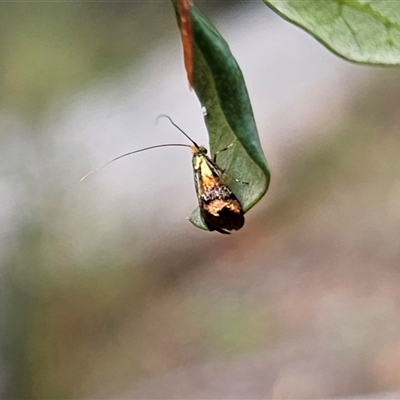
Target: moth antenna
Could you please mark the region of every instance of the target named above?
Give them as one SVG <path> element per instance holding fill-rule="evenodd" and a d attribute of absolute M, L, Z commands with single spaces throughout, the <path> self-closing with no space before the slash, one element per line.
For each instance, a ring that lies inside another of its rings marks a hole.
<path fill-rule="evenodd" d="M 124 157 L 137 153 L 157 148 L 166 147 L 187 147 L 191 148 L 191 146 L 186 144 L 159 144 L 161 145 L 156 145 L 129 152 L 119 156 L 109 161 L 103 165 L 95 169 L 94 169 L 82 177 L 79 182 L 80 182 L 84 181 L 87 177 L 96 172 L 102 169 L 108 165 Z"/>
<path fill-rule="evenodd" d="M 156 124 L 160 118 L 167 118 L 173 126 L 179 130 L 184 136 L 190 140 L 197 149 L 200 147 L 194 140 L 177 125 L 168 115 L 162 114 L 156 118 Z"/>

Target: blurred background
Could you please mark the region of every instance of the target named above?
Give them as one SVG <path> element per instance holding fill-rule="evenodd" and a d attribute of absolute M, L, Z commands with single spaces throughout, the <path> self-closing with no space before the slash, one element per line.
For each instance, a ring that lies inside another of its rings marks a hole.
<path fill-rule="evenodd" d="M 158 114 L 168 114 L 199 143 L 208 143 L 199 103 L 187 84 L 179 35 L 171 5 L 168 0 L 119 2 L 2 2 L 0 8 L 0 392 L 2 399 L 132 398 L 331 398 L 400 390 L 400 157 L 400 70 L 357 66 L 336 57 L 305 33 L 276 16 L 260 1 L 196 1 L 228 42 L 243 71 L 272 177 L 269 193 L 248 213 L 245 228 L 229 236 L 197 230 L 186 219 L 196 206 L 189 150 L 182 148 L 158 149 L 118 161 L 79 184 L 84 173 L 123 153 L 154 144 L 186 141 L 167 121 L 154 122 Z"/>

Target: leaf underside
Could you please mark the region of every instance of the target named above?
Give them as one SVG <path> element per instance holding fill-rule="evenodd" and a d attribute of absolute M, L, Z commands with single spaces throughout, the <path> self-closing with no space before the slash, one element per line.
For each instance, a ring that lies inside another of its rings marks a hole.
<path fill-rule="evenodd" d="M 204 117 L 209 137 L 211 155 L 234 142 L 230 149 L 219 154 L 217 158 L 218 165 L 226 171 L 225 181 L 239 199 L 245 212 L 257 203 L 267 191 L 270 180 L 270 172 L 262 150 L 250 102 L 242 73 L 227 44 L 215 28 L 196 8 L 192 6 L 192 20 L 194 64 L 193 87 L 204 111 Z M 202 229 L 207 229 L 200 216 L 198 207 L 189 218 L 194 225 Z M 178 6 L 176 0 L 172 0 L 176 11 Z M 250 184 L 237 183 L 233 178 Z"/>
<path fill-rule="evenodd" d="M 297 25 L 307 31 L 334 53 L 350 61 L 358 63 L 382 65 L 400 65 L 400 1 L 380 0 L 263 0 L 269 7 L 285 19 Z"/>

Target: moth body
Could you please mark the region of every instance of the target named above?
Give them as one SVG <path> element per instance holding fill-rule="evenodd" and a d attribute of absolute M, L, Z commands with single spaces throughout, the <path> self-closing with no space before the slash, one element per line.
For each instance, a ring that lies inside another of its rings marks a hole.
<path fill-rule="evenodd" d="M 201 216 L 206 227 L 211 231 L 217 231 L 224 234 L 230 234 L 226 231 L 237 230 L 243 227 L 244 223 L 244 212 L 241 204 L 235 195 L 226 184 L 223 179 L 223 175 L 224 171 L 207 155 L 207 150 L 203 147 L 192 146 L 193 156 L 193 165 L 195 186 L 197 194 L 200 211 Z"/>

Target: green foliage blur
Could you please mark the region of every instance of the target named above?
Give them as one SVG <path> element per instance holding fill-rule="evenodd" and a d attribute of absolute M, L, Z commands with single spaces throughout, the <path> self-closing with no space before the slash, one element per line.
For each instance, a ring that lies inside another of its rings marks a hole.
<path fill-rule="evenodd" d="M 149 45 L 153 46 L 171 25 L 167 19 L 156 18 L 157 23 L 152 24 L 155 15 L 169 11 L 165 3 L 155 2 L 65 2 L 42 3 L 33 1 L 17 3 L 1 3 L 0 19 L 2 43 L 0 56 L 2 60 L 0 88 L 2 105 L 11 108 L 21 109 L 33 116 L 42 111 L 54 99 L 61 95 L 72 92 L 110 72 L 117 71 L 138 59 L 149 50 Z"/>

